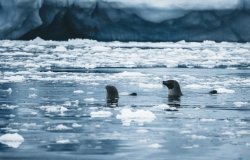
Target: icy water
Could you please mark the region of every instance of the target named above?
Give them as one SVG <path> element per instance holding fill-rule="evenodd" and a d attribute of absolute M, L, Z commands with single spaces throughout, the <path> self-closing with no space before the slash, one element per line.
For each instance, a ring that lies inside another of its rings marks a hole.
<path fill-rule="evenodd" d="M 0 41 L 0 159 L 57 159 L 107 159 L 183 159 L 187 160 L 202 159 L 206 160 L 219 159 L 245 160 L 250 158 L 250 54 L 250 44 L 224 43 L 205 42 L 201 43 L 189 43 L 185 42 L 171 43 L 132 43 L 111 42 L 107 43 L 88 40 L 72 40 L 65 42 L 44 41 L 38 38 L 32 41 Z M 167 88 L 162 85 L 162 80 L 174 79 L 179 81 L 184 95 L 178 100 L 171 100 L 167 98 Z M 104 87 L 108 84 L 116 85 L 120 93 L 119 106 L 114 108 L 106 107 L 105 101 L 106 91 Z M 211 89 L 216 89 L 219 94 L 213 95 L 207 94 Z M 137 92 L 138 96 L 127 96 L 133 92 Z"/>

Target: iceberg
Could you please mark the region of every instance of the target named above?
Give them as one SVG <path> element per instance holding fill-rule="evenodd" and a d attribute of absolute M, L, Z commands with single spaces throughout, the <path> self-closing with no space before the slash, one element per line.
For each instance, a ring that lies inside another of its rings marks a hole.
<path fill-rule="evenodd" d="M 19 39 L 26 40 L 33 39 L 37 37 L 48 40 L 65 40 L 74 38 L 93 39 L 103 41 L 178 41 L 182 40 L 191 41 L 202 41 L 206 40 L 221 41 L 246 42 L 250 41 L 250 0 L 215 0 L 205 1 L 199 0 L 195 1 L 183 0 L 159 0 L 157 1 L 143 0 L 53 0 L 0 0 L 0 39 Z"/>

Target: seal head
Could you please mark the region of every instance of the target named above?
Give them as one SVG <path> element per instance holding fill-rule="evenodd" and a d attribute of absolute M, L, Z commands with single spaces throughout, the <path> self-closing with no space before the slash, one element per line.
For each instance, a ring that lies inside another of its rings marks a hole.
<path fill-rule="evenodd" d="M 179 83 L 175 80 L 166 80 L 168 81 L 163 81 L 163 85 L 167 86 L 169 90 L 168 96 L 172 98 L 177 98 L 181 96 L 182 96 L 181 88 L 180 87 Z"/>
<path fill-rule="evenodd" d="M 106 100 L 107 106 L 118 106 L 118 104 L 119 96 L 118 91 L 115 86 L 109 85 L 108 85 L 105 87 L 107 92 L 106 96 Z"/>

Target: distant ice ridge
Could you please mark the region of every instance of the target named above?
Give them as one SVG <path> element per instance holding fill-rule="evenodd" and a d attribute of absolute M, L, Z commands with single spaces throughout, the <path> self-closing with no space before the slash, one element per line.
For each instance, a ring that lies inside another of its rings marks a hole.
<path fill-rule="evenodd" d="M 237 41 L 244 42 L 250 40 L 250 32 L 248 28 L 250 28 L 249 18 L 250 0 L 212 0 L 208 1 L 172 0 L 158 0 L 157 2 L 149 0 L 130 0 L 126 1 L 122 0 L 7 0 L 0 0 L 0 39 L 30 39 L 38 36 L 48 39 L 85 38 L 100 40 L 141 41 L 177 41 L 185 39 L 191 41 L 200 41 L 206 39 L 220 41 Z"/>

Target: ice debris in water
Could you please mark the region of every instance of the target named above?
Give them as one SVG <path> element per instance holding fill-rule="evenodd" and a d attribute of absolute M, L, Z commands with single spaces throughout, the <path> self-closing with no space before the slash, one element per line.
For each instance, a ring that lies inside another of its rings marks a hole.
<path fill-rule="evenodd" d="M 154 107 L 154 108 L 162 110 L 175 111 L 177 111 L 177 108 L 176 107 L 172 107 L 166 104 L 160 104 L 152 107 Z"/>
<path fill-rule="evenodd" d="M 94 111 L 90 113 L 90 115 L 92 118 L 96 118 L 97 117 L 102 118 L 109 117 L 113 115 L 113 113 L 108 111 Z"/>
<path fill-rule="evenodd" d="M 59 144 L 67 144 L 71 143 L 71 141 L 67 139 L 60 139 L 62 140 L 57 140 L 56 143 Z"/>
<path fill-rule="evenodd" d="M 54 127 L 49 127 L 48 130 L 56 131 L 61 130 L 69 130 L 73 128 L 67 126 L 63 124 L 60 124 Z"/>
<path fill-rule="evenodd" d="M 208 137 L 201 135 L 191 135 L 191 138 L 195 140 L 203 140 L 208 138 Z"/>
<path fill-rule="evenodd" d="M 0 143 L 1 143 L 13 148 L 17 148 L 24 142 L 24 138 L 20 135 L 17 133 L 12 134 L 8 133 L 9 134 L 5 134 L 1 136 L 0 137 Z"/>
<path fill-rule="evenodd" d="M 56 52 L 66 52 L 68 50 L 63 46 L 58 46 L 53 50 Z"/>
<path fill-rule="evenodd" d="M 234 93 L 235 93 L 235 91 L 231 89 L 221 88 L 219 88 L 215 89 L 219 92 L 217 93 L 231 93 L 229 94 Z"/>
<path fill-rule="evenodd" d="M 49 105 L 51 106 L 42 106 L 39 108 L 47 112 L 58 112 L 62 114 L 66 111 L 68 110 L 68 109 L 62 106 L 56 105 L 52 106 L 54 105 Z"/>
<path fill-rule="evenodd" d="M 234 105 L 237 107 L 242 107 L 247 105 L 249 103 L 247 102 L 234 102 Z"/>
<path fill-rule="evenodd" d="M 130 126 L 131 122 L 135 122 L 139 124 L 139 125 L 143 125 L 144 123 L 148 123 L 153 121 L 156 117 L 154 113 L 150 111 L 141 109 L 137 110 L 134 111 L 128 108 L 127 108 L 120 110 L 120 114 L 117 115 L 116 118 L 121 120 L 123 124 L 123 125 L 128 126 Z"/>
<path fill-rule="evenodd" d="M 82 90 L 76 90 L 72 92 L 75 94 L 81 94 L 85 92 Z"/>

